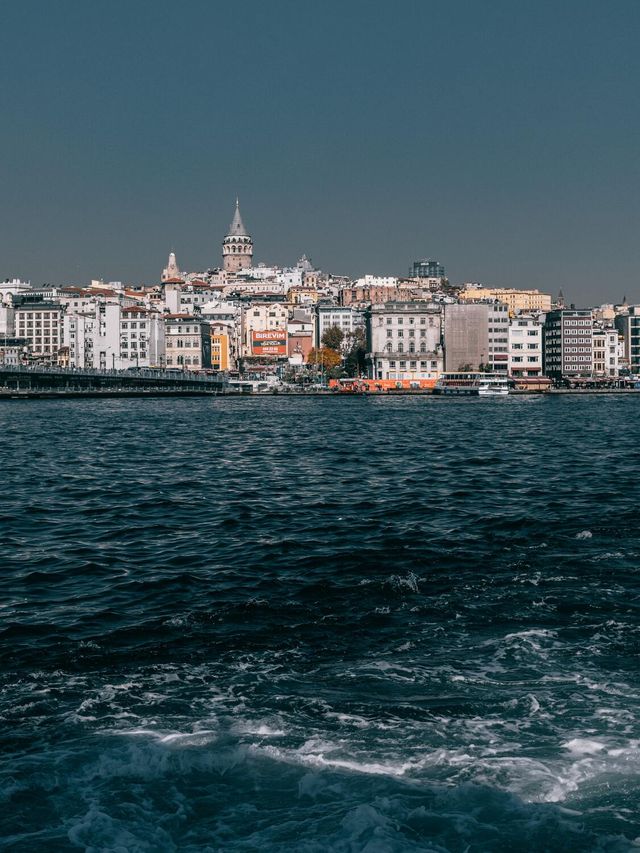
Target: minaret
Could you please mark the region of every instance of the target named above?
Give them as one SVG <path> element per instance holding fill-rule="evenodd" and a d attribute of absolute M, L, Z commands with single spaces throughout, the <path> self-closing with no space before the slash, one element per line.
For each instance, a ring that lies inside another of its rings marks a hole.
<path fill-rule="evenodd" d="M 233 219 L 230 226 L 228 235 L 223 239 L 223 266 L 225 271 L 235 272 L 252 266 L 253 244 L 251 236 L 247 233 L 240 214 L 238 198 L 236 201 L 236 207 Z"/>
<path fill-rule="evenodd" d="M 177 265 L 175 253 L 172 251 L 169 256 L 167 267 L 162 271 L 161 281 L 164 282 L 169 279 L 182 278 L 182 275 Z"/>

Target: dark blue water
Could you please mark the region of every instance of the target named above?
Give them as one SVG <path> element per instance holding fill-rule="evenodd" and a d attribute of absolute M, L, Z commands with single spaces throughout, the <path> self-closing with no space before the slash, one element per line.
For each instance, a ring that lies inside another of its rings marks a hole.
<path fill-rule="evenodd" d="M 0 607 L 0 845 L 15 851 L 436 851 L 629 851 L 640 834 L 640 525 L 640 396 L 585 398 L 510 398 L 502 400 L 291 398 L 3 403 L 0 412 L 2 475 Z"/>

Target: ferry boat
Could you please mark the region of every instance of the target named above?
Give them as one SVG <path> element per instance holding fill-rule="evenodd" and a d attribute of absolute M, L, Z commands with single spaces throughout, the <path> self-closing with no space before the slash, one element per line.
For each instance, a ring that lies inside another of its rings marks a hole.
<path fill-rule="evenodd" d="M 480 372 L 458 372 L 454 373 L 442 373 L 435 384 L 434 394 L 453 395 L 496 396 L 504 396 L 509 393 L 509 389 L 507 377 L 496 374 Z"/>

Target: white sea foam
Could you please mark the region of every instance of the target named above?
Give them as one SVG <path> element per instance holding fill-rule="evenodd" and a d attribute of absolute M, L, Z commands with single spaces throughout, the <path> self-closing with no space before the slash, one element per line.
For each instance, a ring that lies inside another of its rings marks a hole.
<path fill-rule="evenodd" d="M 592 538 L 593 534 L 590 530 L 583 530 L 576 534 L 575 538 L 579 540 L 583 540 Z"/>

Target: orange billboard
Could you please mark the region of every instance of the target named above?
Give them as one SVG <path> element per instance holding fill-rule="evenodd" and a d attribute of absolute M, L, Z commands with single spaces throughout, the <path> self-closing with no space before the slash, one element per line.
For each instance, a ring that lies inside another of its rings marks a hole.
<path fill-rule="evenodd" d="M 252 354 L 258 356 L 262 355 L 279 356 L 287 356 L 287 334 L 286 330 L 275 330 L 267 331 L 252 331 Z"/>

